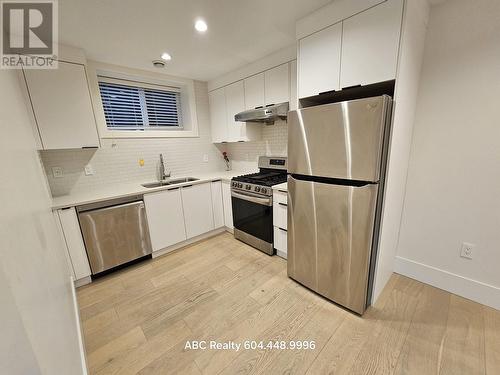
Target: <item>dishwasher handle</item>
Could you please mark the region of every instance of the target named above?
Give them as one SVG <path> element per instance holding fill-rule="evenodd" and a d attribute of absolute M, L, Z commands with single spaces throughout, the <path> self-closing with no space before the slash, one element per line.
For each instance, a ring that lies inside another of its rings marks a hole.
<path fill-rule="evenodd" d="M 116 209 L 129 207 L 132 206 L 137 206 L 141 208 L 141 209 L 144 208 L 144 202 L 142 201 L 137 201 L 135 202 L 120 204 L 111 206 L 107 206 L 102 208 L 91 209 L 85 210 L 81 210 L 78 212 L 83 213 L 91 213 L 89 212 L 95 213 L 107 211 Z"/>

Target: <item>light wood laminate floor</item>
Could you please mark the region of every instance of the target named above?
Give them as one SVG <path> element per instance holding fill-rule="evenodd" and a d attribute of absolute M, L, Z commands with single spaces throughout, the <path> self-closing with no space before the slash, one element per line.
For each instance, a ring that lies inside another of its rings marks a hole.
<path fill-rule="evenodd" d="M 399 275 L 393 275 L 377 304 L 360 317 L 346 311 L 307 290 L 286 277 L 286 261 L 275 256 L 270 257 L 236 240 L 230 234 L 225 233 L 162 257 L 133 266 L 108 276 L 77 290 L 89 369 L 91 374 L 388 374 L 467 374 L 500 374 L 500 312 Z M 246 340 L 273 341 L 315 340 L 315 350 L 185 350 L 187 340 L 198 340 L 242 343 Z"/>

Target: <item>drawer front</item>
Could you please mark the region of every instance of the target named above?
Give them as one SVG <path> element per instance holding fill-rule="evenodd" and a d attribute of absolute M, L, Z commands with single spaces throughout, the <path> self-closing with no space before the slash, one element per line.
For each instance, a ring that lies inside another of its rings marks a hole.
<path fill-rule="evenodd" d="M 284 229 L 287 229 L 287 207 L 286 203 L 280 202 L 274 202 L 273 205 L 273 225 L 277 227 L 280 227 Z"/>
<path fill-rule="evenodd" d="M 273 192 L 273 202 L 276 203 L 287 203 L 287 192 L 283 190 L 276 190 L 274 191 Z"/>
<path fill-rule="evenodd" d="M 276 227 L 274 227 L 274 248 L 279 251 L 285 254 L 287 253 L 287 231 L 282 228 Z"/>

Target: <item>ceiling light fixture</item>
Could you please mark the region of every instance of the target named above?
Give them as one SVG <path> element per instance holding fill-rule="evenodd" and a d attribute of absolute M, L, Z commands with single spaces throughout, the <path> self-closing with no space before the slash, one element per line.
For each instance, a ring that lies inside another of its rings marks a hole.
<path fill-rule="evenodd" d="M 161 59 L 162 59 L 166 61 L 170 61 L 172 58 L 170 54 L 166 52 L 164 52 L 163 54 L 162 52 Z"/>
<path fill-rule="evenodd" d="M 203 33 L 207 31 L 208 27 L 205 21 L 201 19 L 197 19 L 195 23 L 195 28 L 198 32 Z"/>
<path fill-rule="evenodd" d="M 155 68 L 165 68 L 166 65 L 164 61 L 160 60 L 153 60 L 152 63 Z"/>

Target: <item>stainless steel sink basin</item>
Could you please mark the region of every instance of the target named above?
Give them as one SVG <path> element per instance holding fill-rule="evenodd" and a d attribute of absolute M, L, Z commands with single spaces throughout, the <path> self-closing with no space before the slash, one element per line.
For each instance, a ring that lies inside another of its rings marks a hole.
<path fill-rule="evenodd" d="M 167 180 L 170 185 L 174 184 L 190 182 L 200 180 L 197 178 L 191 177 L 188 177 L 184 178 L 180 178 Z"/>
<path fill-rule="evenodd" d="M 163 186 L 168 186 L 183 183 L 195 181 L 200 180 L 197 178 L 191 177 L 188 177 L 184 178 L 177 178 L 149 183 L 142 184 L 143 187 L 148 188 L 155 188 Z"/>

